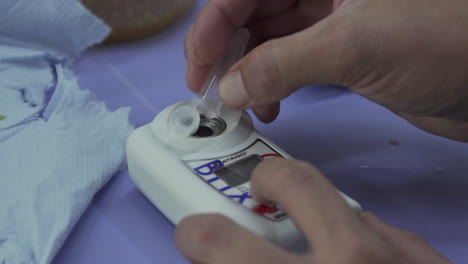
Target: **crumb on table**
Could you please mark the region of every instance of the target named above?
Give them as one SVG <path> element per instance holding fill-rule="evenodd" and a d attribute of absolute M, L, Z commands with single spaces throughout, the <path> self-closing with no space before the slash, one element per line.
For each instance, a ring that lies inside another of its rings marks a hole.
<path fill-rule="evenodd" d="M 5 119 L 7 117 L 1 114 L 0 115 L 0 121 Z"/>
<path fill-rule="evenodd" d="M 390 144 L 395 146 L 400 145 L 400 141 L 396 140 L 397 139 L 393 139 L 389 141 Z"/>

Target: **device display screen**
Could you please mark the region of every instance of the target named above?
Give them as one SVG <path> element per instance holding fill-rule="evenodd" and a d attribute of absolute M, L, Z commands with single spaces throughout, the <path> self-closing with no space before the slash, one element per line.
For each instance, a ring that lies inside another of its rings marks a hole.
<path fill-rule="evenodd" d="M 256 166 L 258 164 L 264 159 L 257 155 L 253 155 L 229 166 L 220 169 L 215 171 L 215 173 L 218 177 L 224 181 L 231 187 L 236 187 L 245 183 L 249 181 L 253 170 Z"/>

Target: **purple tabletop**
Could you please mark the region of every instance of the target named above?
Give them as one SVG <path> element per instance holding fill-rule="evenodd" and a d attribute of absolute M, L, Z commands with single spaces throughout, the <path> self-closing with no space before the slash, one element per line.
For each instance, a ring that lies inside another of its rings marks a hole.
<path fill-rule="evenodd" d="M 257 128 L 294 157 L 312 162 L 317 166 L 343 191 L 360 202 L 365 210 L 369 210 L 390 224 L 416 232 L 455 263 L 468 263 L 468 145 L 427 134 L 413 127 L 387 110 L 341 88 L 327 86 L 307 87 L 283 101 L 280 117 L 272 124 L 266 125 L 256 122 Z M 149 123 L 159 111 L 176 102 L 192 97 L 185 84 L 185 62 L 183 52 L 183 41 L 185 33 L 205 2 L 201 0 L 187 17 L 155 37 L 136 42 L 90 49 L 76 64 L 75 70 L 82 88 L 91 90 L 112 110 L 127 106 L 131 107 L 130 120 L 136 127 Z M 115 176 L 95 197 L 54 260 L 53 264 L 94 263 L 172 263 L 188 263 L 175 248 L 173 237 L 174 226 L 138 191 L 125 170 Z"/>

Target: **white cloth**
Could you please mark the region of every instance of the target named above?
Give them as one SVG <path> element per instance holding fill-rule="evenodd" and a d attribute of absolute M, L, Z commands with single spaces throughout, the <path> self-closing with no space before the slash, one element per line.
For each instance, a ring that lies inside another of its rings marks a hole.
<path fill-rule="evenodd" d="M 109 32 L 109 28 L 89 12 L 77 0 L 0 0 L 0 84 L 0 114 L 5 117 L 0 123 L 0 264 L 50 263 L 54 256 L 97 191 L 117 172 L 125 167 L 125 141 L 133 129 L 128 122 L 128 109 L 120 109 L 112 113 L 89 92 L 80 90 L 69 67 L 75 58 L 90 45 L 101 41 Z"/>

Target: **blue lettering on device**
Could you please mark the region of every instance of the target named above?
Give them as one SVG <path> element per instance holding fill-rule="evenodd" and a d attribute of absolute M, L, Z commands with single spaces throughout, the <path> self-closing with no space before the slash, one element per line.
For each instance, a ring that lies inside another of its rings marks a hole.
<path fill-rule="evenodd" d="M 246 192 L 241 195 L 229 195 L 229 197 L 239 199 L 238 201 L 240 204 L 244 204 L 243 203 L 245 199 L 250 199 L 252 198 L 250 194 L 248 193 L 250 192 Z"/>
<path fill-rule="evenodd" d="M 213 173 L 214 171 L 215 170 L 224 167 L 224 164 L 219 160 L 215 160 L 208 163 L 195 168 L 194 169 L 195 172 L 201 175 L 209 175 Z"/>

